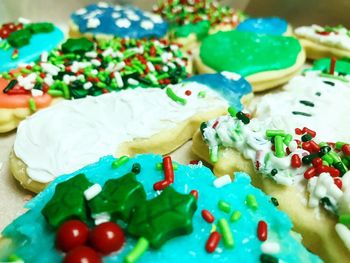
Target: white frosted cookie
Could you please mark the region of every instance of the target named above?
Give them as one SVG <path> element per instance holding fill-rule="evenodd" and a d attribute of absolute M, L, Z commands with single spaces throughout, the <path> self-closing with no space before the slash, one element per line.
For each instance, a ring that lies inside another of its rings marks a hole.
<path fill-rule="evenodd" d="M 209 73 L 225 71 L 234 72 L 246 77 L 248 81 L 252 84 L 254 92 L 264 91 L 276 87 L 289 81 L 295 75 L 299 72 L 305 61 L 305 53 L 298 40 L 293 37 L 289 37 L 274 35 L 261 34 L 245 31 L 232 30 L 227 32 L 219 32 L 209 36 L 202 41 L 199 53 L 194 59 L 196 70 L 201 73 Z"/>
<path fill-rule="evenodd" d="M 305 49 L 308 59 L 317 59 L 325 57 L 334 57 L 341 58 L 350 56 L 350 38 L 348 29 L 342 26 L 332 27 L 328 26 L 324 27 L 317 25 L 313 25 L 309 26 L 304 26 L 296 28 L 294 32 L 297 37 L 299 38 L 301 43 Z"/>
<path fill-rule="evenodd" d="M 247 81 L 239 76 L 228 73 L 197 76 L 187 80 L 183 83 L 169 86 L 164 89 L 141 88 L 129 89 L 116 93 L 105 94 L 97 97 L 89 97 L 73 101 L 63 101 L 50 108 L 40 111 L 21 123 L 18 129 L 13 152 L 11 156 L 11 171 L 24 187 L 36 192 L 41 190 L 59 174 L 65 174 L 78 169 L 89 163 L 96 161 L 101 156 L 110 154 L 125 155 L 132 155 L 145 152 L 152 152 L 162 154 L 168 153 L 174 150 L 191 138 L 199 124 L 204 121 L 224 113 L 229 104 L 234 104 L 240 108 L 240 99 L 243 95 L 251 92 L 251 88 Z"/>
<path fill-rule="evenodd" d="M 196 133 L 193 139 L 193 151 L 202 159 L 214 165 L 214 173 L 218 176 L 231 175 L 236 171 L 244 171 L 251 175 L 253 184 L 268 194 L 277 198 L 281 209 L 291 217 L 295 225 L 295 229 L 302 234 L 305 245 L 312 251 L 317 254 L 327 262 L 345 262 L 350 252 L 350 230 L 346 227 L 349 223 L 348 216 L 350 212 L 350 173 L 346 171 L 350 166 L 350 146 L 344 142 L 330 143 L 326 143 L 317 139 L 318 132 L 301 126 L 291 133 L 279 126 L 273 117 L 262 120 L 254 118 L 249 121 L 245 118 L 231 110 L 231 114 L 240 118 L 228 116 L 223 116 L 202 124 L 201 130 Z M 245 121 L 245 125 L 241 120 Z"/>

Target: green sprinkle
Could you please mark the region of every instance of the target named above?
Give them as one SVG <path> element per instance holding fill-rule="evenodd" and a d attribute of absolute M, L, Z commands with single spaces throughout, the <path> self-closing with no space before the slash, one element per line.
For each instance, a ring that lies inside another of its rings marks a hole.
<path fill-rule="evenodd" d="M 285 135 L 285 131 L 283 130 L 266 130 L 266 137 L 273 137 L 278 135 L 284 137 Z"/>
<path fill-rule="evenodd" d="M 306 106 L 313 107 L 314 107 L 314 103 L 310 101 L 304 100 L 300 100 L 299 102 L 304 105 Z"/>
<path fill-rule="evenodd" d="M 123 156 L 119 158 L 112 163 L 112 168 L 114 169 L 118 168 L 129 161 L 129 157 L 127 156 Z"/>
<path fill-rule="evenodd" d="M 163 163 L 157 163 L 156 165 L 156 169 L 159 170 L 163 170 Z M 173 165 L 173 169 L 176 170 L 178 169 L 178 164 L 173 162 L 172 165 Z"/>
<path fill-rule="evenodd" d="M 254 210 L 256 210 L 258 208 L 258 204 L 254 195 L 252 194 L 248 194 L 246 197 L 246 205 L 250 208 Z"/>
<path fill-rule="evenodd" d="M 231 223 L 232 222 L 235 222 L 239 220 L 241 217 L 241 212 L 239 211 L 234 211 L 230 218 Z"/>
<path fill-rule="evenodd" d="M 234 241 L 232 233 L 229 225 L 226 219 L 225 218 L 221 218 L 218 223 L 218 226 L 222 235 L 225 247 L 228 248 L 233 248 L 234 246 Z"/>
<path fill-rule="evenodd" d="M 322 156 L 322 160 L 325 161 L 330 165 L 334 164 L 333 163 L 333 159 L 332 156 L 328 153 Z"/>
<path fill-rule="evenodd" d="M 330 151 L 328 154 L 333 160 L 334 163 L 339 162 L 341 162 L 341 158 L 333 151 Z"/>
<path fill-rule="evenodd" d="M 341 150 L 344 145 L 349 144 L 347 143 L 338 141 L 338 142 L 335 143 L 335 148 L 339 150 Z"/>
<path fill-rule="evenodd" d="M 272 202 L 274 206 L 279 206 L 279 202 L 278 201 L 275 197 L 271 197 L 271 202 Z"/>
<path fill-rule="evenodd" d="M 222 200 L 221 199 L 218 203 L 218 208 L 222 211 L 226 213 L 229 213 L 231 209 L 231 207 L 229 203 Z"/>
<path fill-rule="evenodd" d="M 283 141 L 286 146 L 289 146 L 290 142 L 293 140 L 293 136 L 290 134 L 286 134 L 283 140 Z"/>
<path fill-rule="evenodd" d="M 198 93 L 198 97 L 203 98 L 207 97 L 206 96 L 206 92 L 205 91 L 201 91 Z"/>
<path fill-rule="evenodd" d="M 138 163 L 134 163 L 132 166 L 132 172 L 136 174 L 139 174 L 141 170 L 141 165 Z"/>
<path fill-rule="evenodd" d="M 70 99 L 70 92 L 68 86 L 68 85 L 62 82 L 61 86 L 62 88 L 63 93 L 63 97 L 66 99 Z"/>
<path fill-rule="evenodd" d="M 216 147 L 215 149 L 211 149 L 209 150 L 210 154 L 210 160 L 212 163 L 216 163 L 218 160 L 218 151 Z"/>
<path fill-rule="evenodd" d="M 166 90 L 166 94 L 167 94 L 169 98 L 178 103 L 184 105 L 186 105 L 187 101 L 187 100 L 176 95 L 173 90 L 169 87 L 167 87 Z"/>
<path fill-rule="evenodd" d="M 350 214 L 345 214 L 347 215 L 340 215 L 339 219 L 339 223 L 346 225 L 350 225 Z"/>
<path fill-rule="evenodd" d="M 32 112 L 36 112 L 37 109 L 35 100 L 32 98 L 31 98 L 28 100 L 29 108 Z"/>
<path fill-rule="evenodd" d="M 285 154 L 283 144 L 283 140 L 282 136 L 278 135 L 276 136 L 275 137 L 275 153 L 276 157 L 281 158 L 285 156 Z"/>
<path fill-rule="evenodd" d="M 52 96 L 55 97 L 63 97 L 63 92 L 59 90 L 51 89 L 49 89 L 47 93 Z"/>
<path fill-rule="evenodd" d="M 10 90 L 17 84 L 17 80 L 16 79 L 12 79 L 3 91 L 5 93 L 6 93 Z"/>
<path fill-rule="evenodd" d="M 247 116 L 247 115 L 242 112 L 243 111 L 239 111 L 236 113 L 236 117 L 240 120 L 245 124 L 249 124 L 250 120 Z"/>
<path fill-rule="evenodd" d="M 301 138 L 302 142 L 307 142 L 311 140 L 312 140 L 312 136 L 309 134 L 304 134 Z"/>
<path fill-rule="evenodd" d="M 228 109 L 228 113 L 229 113 L 231 117 L 236 117 L 236 114 L 239 112 L 232 106 L 231 105 Z"/>
<path fill-rule="evenodd" d="M 295 115 L 299 115 L 309 117 L 313 116 L 312 115 L 308 113 L 297 111 L 292 111 L 292 114 Z"/>
<path fill-rule="evenodd" d="M 260 262 L 263 263 L 278 263 L 279 260 L 276 258 L 268 254 L 264 254 L 264 253 L 260 255 Z"/>
<path fill-rule="evenodd" d="M 149 241 L 143 237 L 141 237 L 137 242 L 133 249 L 129 253 L 124 259 L 124 262 L 127 263 L 133 263 L 137 261 L 148 248 L 149 246 Z"/>
<path fill-rule="evenodd" d="M 8 261 L 9 262 L 23 263 L 22 262 L 24 263 L 23 259 L 15 254 L 10 254 L 12 255 L 9 255 L 7 259 Z"/>

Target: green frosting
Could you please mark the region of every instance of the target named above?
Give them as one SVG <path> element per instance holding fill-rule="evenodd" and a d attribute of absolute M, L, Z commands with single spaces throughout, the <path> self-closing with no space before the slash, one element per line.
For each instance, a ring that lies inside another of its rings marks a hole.
<path fill-rule="evenodd" d="M 65 182 L 61 183 L 57 186 L 54 194 L 52 198 L 45 206 L 42 211 L 42 213 L 46 219 L 49 224 L 55 228 L 57 228 L 63 223 L 68 220 L 73 219 L 79 219 L 87 223 L 87 211 L 85 203 L 84 195 L 84 191 L 89 188 L 92 184 L 86 178 L 84 174 L 80 174 L 70 179 Z"/>
<path fill-rule="evenodd" d="M 210 29 L 210 25 L 209 21 L 200 21 L 202 22 L 195 23 L 191 23 L 184 25 L 175 27 L 174 30 L 175 37 L 186 37 L 193 33 L 196 35 L 197 39 L 201 40 L 208 35 L 209 29 Z"/>
<path fill-rule="evenodd" d="M 235 30 L 226 32 L 219 32 L 209 36 L 203 40 L 200 50 L 200 57 L 204 64 L 217 71 L 226 71 L 235 72 L 243 76 L 248 76 L 256 73 L 273 70 L 277 70 L 289 68 L 295 64 L 298 56 L 302 49 L 300 43 L 296 38 L 292 37 L 277 36 L 258 34 L 250 32 L 241 32 Z"/>
<path fill-rule="evenodd" d="M 177 236 L 191 233 L 193 229 L 192 224 L 192 218 L 197 208 L 197 201 L 191 194 L 184 195 L 177 192 L 171 187 L 167 187 L 159 196 L 137 207 L 131 218 L 130 222 L 127 229 L 129 233 L 135 236 L 144 237 L 147 239 L 154 248 L 159 248 L 168 240 Z"/>
<path fill-rule="evenodd" d="M 61 48 L 64 53 L 68 53 L 83 54 L 94 49 L 94 43 L 86 38 L 72 39 L 73 38 L 69 39 L 64 43 L 63 43 Z"/>
<path fill-rule="evenodd" d="M 13 47 L 15 48 L 19 48 L 29 44 L 31 37 L 31 33 L 30 31 L 26 29 L 21 29 L 23 30 L 19 30 L 12 33 L 11 34 L 7 39 L 8 43 Z"/>
<path fill-rule="evenodd" d="M 43 23 L 36 23 L 30 24 L 25 28 L 28 29 L 32 34 L 43 33 L 49 33 L 53 31 L 54 31 L 54 25 L 51 23 L 45 22 L 41 22 Z"/>
<path fill-rule="evenodd" d="M 107 212 L 111 216 L 112 220 L 121 219 L 128 222 L 131 213 L 135 206 L 146 201 L 146 195 L 143 187 L 141 183 L 136 180 L 136 173 L 129 173 L 117 179 L 111 179 L 106 182 L 103 188 L 101 193 L 91 200 L 88 204 L 90 208 L 93 217 L 99 214 Z"/>
<path fill-rule="evenodd" d="M 335 67 L 335 71 L 339 73 L 350 74 L 350 59 L 344 58 L 345 59 L 340 59 L 336 61 Z M 328 73 L 330 69 L 331 61 L 331 59 L 329 58 L 322 58 L 324 59 L 320 59 L 314 62 L 314 64 L 312 68 L 314 70 L 319 70 L 323 72 Z"/>

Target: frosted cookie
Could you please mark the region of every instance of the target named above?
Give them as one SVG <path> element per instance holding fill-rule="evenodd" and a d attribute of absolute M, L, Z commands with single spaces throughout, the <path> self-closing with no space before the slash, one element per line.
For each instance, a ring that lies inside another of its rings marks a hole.
<path fill-rule="evenodd" d="M 295 29 L 294 34 L 299 38 L 301 43 L 305 49 L 308 59 L 317 59 L 327 57 L 338 57 L 336 58 L 350 57 L 350 37 L 348 33 L 348 29 L 342 26 L 330 27 L 328 26 L 324 27 L 317 25 L 310 26 L 303 26 Z"/>
<path fill-rule="evenodd" d="M 242 173 L 237 173 L 233 182 L 228 178 L 224 180 L 216 179 L 210 170 L 200 165 L 180 165 L 172 161 L 169 156 L 164 157 L 153 155 L 139 155 L 134 158 L 123 157 L 116 159 L 111 156 L 104 157 L 97 162 L 71 174 L 59 177 L 27 205 L 29 211 L 12 222 L 2 233 L 3 237 L 0 241 L 0 261 L 8 261 L 15 258 L 27 262 L 81 262 L 80 257 L 88 258 L 83 262 L 180 262 L 228 262 L 233 258 L 240 262 L 322 262 L 319 258 L 306 250 L 300 243 L 300 236 L 292 231 L 292 224 L 289 218 L 275 207 L 279 203 L 250 185 L 249 177 Z"/>
<path fill-rule="evenodd" d="M 348 84 L 350 81 L 350 60 L 346 58 L 336 60 L 338 59 L 334 58 L 324 58 L 314 61 L 312 68 L 306 70 L 317 71 L 318 71 L 318 75 L 329 79 L 336 79 Z"/>
<path fill-rule="evenodd" d="M 213 75 L 212 81 L 204 82 L 196 79 L 175 85 L 169 85 L 165 89 L 145 88 L 129 89 L 114 93 L 72 101 L 63 101 L 47 109 L 38 112 L 20 123 L 10 161 L 11 171 L 24 187 L 35 192 L 41 191 L 45 186 L 59 175 L 69 173 L 97 160 L 101 156 L 112 154 L 118 156 L 149 152 L 164 154 L 171 152 L 183 144 L 191 138 L 201 122 L 224 114 L 228 105 L 240 105 L 241 97 L 251 91 L 250 85 L 243 79 L 229 73 Z M 221 78 L 231 78 L 224 82 Z"/>
<path fill-rule="evenodd" d="M 281 35 L 291 35 L 292 31 L 291 27 L 286 20 L 276 17 L 261 17 L 259 18 L 248 18 L 240 23 L 238 25 L 236 29 L 236 30 L 240 31 L 251 32 L 262 34 Z"/>
<path fill-rule="evenodd" d="M 236 27 L 240 20 L 240 14 L 228 6 L 222 6 L 217 0 L 201 1 L 178 0 L 174 1 L 158 1 L 158 4 L 154 6 L 153 11 L 158 14 L 159 14 L 170 23 L 170 36 L 173 41 L 183 44 L 185 50 L 190 50 L 198 46 L 200 41 L 209 34 L 211 34 L 220 30 L 230 30 Z"/>
<path fill-rule="evenodd" d="M 43 53 L 37 63 L 31 63 L 14 72 L 6 72 L 1 75 L 0 82 L 0 132 L 6 132 L 16 128 L 21 120 L 39 109 L 44 108 L 52 104 L 53 99 L 76 99 L 88 96 L 98 96 L 105 93 L 118 91 L 129 88 L 144 87 L 163 88 L 167 85 L 179 83 L 192 72 L 192 63 L 181 51 L 178 45 L 169 43 L 164 40 L 151 40 L 117 39 L 91 41 L 85 38 L 78 39 L 68 39 L 60 48 L 49 53 Z"/>
<path fill-rule="evenodd" d="M 49 51 L 53 49 L 63 40 L 64 36 L 62 31 L 51 23 L 43 22 L 45 23 L 31 23 L 23 18 L 18 20 L 22 22 L 14 23 L 8 23 L 0 25 L 0 73 L 6 71 L 17 68 L 23 63 L 27 63 L 36 61 L 44 51 Z"/>
<path fill-rule="evenodd" d="M 291 133 L 282 129 L 270 117 L 264 120 L 254 119 L 249 120 L 245 115 L 230 108 L 229 111 L 231 116 L 225 116 L 214 119 L 201 125 L 201 131 L 194 136 L 193 143 L 193 151 L 206 161 L 211 162 L 214 166 L 214 173 L 219 176 L 230 175 L 236 171 L 244 171 L 251 175 L 253 184 L 261 189 L 266 193 L 275 197 L 280 201 L 280 208 L 290 216 L 295 226 L 295 230 L 302 234 L 305 245 L 327 262 L 346 262 L 350 252 L 350 231 L 347 226 L 349 225 L 350 203 L 349 204 L 350 174 L 347 170 L 350 166 L 350 147 L 347 143 L 334 141 L 326 143 L 317 139 L 316 132 L 306 127 L 298 127 Z"/>
<path fill-rule="evenodd" d="M 328 142 L 336 139 L 342 141 L 348 141 L 350 137 L 348 133 L 350 120 L 349 112 L 350 108 L 349 102 L 350 98 L 350 91 L 348 83 L 340 79 L 335 78 L 336 73 L 333 75 L 314 70 L 305 72 L 305 76 L 296 76 L 278 92 L 265 95 L 261 99 L 250 104 L 248 107 L 255 117 L 262 119 L 270 119 L 272 115 L 275 125 L 290 132 L 294 131 L 295 127 L 309 127 L 310 129 L 318 131 L 318 136 L 319 140 Z"/>
<path fill-rule="evenodd" d="M 158 15 L 130 6 L 111 5 L 103 2 L 95 4 L 91 4 L 74 12 L 71 16 L 70 29 L 69 35 L 74 38 L 84 36 L 90 38 L 98 38 L 109 39 L 115 37 L 140 39 L 145 38 L 162 38 L 166 37 L 168 26 L 166 22 Z"/>
<path fill-rule="evenodd" d="M 294 76 L 301 68 L 305 60 L 305 54 L 298 40 L 292 37 L 258 34 L 250 32 L 244 32 L 234 30 L 226 32 L 221 32 L 211 35 L 204 39 L 201 45 L 199 54 L 195 59 L 195 65 L 198 72 L 203 73 L 226 71 L 235 72 L 246 77 L 248 81 L 252 84 L 254 91 L 262 91 L 273 88 L 286 82 Z"/>

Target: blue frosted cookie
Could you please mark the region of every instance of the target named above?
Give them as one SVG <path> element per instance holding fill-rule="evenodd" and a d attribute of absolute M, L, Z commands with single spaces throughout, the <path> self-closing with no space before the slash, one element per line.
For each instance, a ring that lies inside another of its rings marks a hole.
<path fill-rule="evenodd" d="M 288 24 L 286 20 L 276 17 L 262 17 L 260 18 L 249 18 L 245 20 L 238 25 L 236 29 L 239 31 L 245 31 L 264 34 L 279 35 L 283 35 L 287 33 L 288 29 Z"/>

